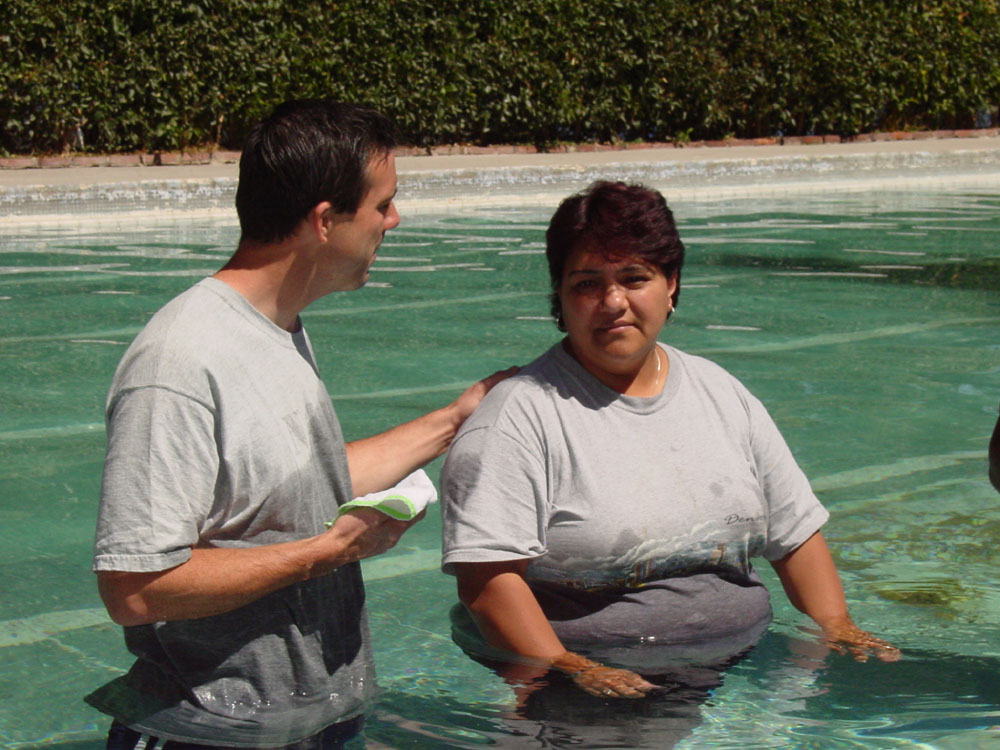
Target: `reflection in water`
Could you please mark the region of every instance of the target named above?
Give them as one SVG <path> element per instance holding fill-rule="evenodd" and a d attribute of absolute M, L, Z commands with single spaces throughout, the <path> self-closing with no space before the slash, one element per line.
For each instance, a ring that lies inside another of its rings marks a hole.
<path fill-rule="evenodd" d="M 508 655 L 486 644 L 464 606 L 456 603 L 450 612 L 453 639 L 469 657 L 492 670 L 512 688 L 514 704 L 506 715 L 505 726 L 512 736 L 532 739 L 539 742 L 539 747 L 566 748 L 670 748 L 689 735 L 701 722 L 700 706 L 722 685 L 725 671 L 744 658 L 768 627 L 768 620 L 758 623 L 735 639 L 677 646 L 654 646 L 643 644 L 632 647 L 586 648 L 574 643 L 572 650 L 606 665 L 635 671 L 659 688 L 643 698 L 631 699 L 599 698 L 586 693 L 565 673 L 503 658 Z"/>

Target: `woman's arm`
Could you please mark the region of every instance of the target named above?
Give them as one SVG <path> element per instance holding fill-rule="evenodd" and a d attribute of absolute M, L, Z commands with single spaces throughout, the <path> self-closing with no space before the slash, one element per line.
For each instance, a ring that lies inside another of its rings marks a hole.
<path fill-rule="evenodd" d="M 782 559 L 771 562 L 790 601 L 797 609 L 809 616 L 822 628 L 825 640 L 830 647 L 842 652 L 846 649 L 860 661 L 866 661 L 870 652 L 884 661 L 896 661 L 900 656 L 899 649 L 859 628 L 851 619 L 840 579 L 828 547 L 822 534 L 818 531 L 805 542 Z"/>
<path fill-rule="evenodd" d="M 523 576 L 528 560 L 513 560 L 493 563 L 455 563 L 459 597 L 472 616 L 484 638 L 490 645 L 519 655 L 529 663 L 546 669 L 553 668 L 566 673 L 586 692 L 599 697 L 641 697 L 656 687 L 635 673 L 603 666 L 580 655 L 567 651 L 555 633 Z"/>

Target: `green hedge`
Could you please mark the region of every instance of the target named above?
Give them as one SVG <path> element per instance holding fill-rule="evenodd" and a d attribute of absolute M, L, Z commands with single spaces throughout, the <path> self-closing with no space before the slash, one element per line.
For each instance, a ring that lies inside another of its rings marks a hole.
<path fill-rule="evenodd" d="M 1000 104 L 1000 11 L 995 0 L 770 0 L 689 0 L 349 0 L 340 3 L 309 0 L 61 0 L 0 0 L 0 151 L 7 153 L 57 152 L 73 146 L 96 152 L 188 149 L 209 144 L 238 149 L 248 125 L 284 98 L 303 96 L 332 96 L 372 104 L 396 119 L 410 143 L 533 143 L 543 146 L 559 141 L 672 140 L 816 134 L 850 135 L 880 129 L 934 129 L 982 126 Z"/>

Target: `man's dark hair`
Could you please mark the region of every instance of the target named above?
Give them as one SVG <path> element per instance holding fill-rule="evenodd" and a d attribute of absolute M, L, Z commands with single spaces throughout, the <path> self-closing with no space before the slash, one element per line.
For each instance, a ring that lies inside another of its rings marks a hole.
<path fill-rule="evenodd" d="M 243 239 L 261 243 L 281 240 L 290 236 L 315 205 L 328 200 L 337 213 L 354 213 L 367 190 L 367 168 L 370 163 L 389 154 L 398 142 L 396 127 L 388 118 L 370 108 L 324 99 L 304 99 L 285 102 L 249 131 L 241 156 L 236 202 Z"/>
<path fill-rule="evenodd" d="M 680 278 L 685 250 L 679 236 L 673 215 L 664 198 L 658 191 L 639 185 L 607 181 L 598 181 L 591 184 L 587 189 L 564 200 L 553 215 L 546 233 L 546 248 L 551 284 L 551 312 L 560 330 L 565 330 L 558 293 L 567 259 L 572 252 L 583 245 L 611 260 L 635 257 L 659 269 L 667 279 L 676 278 L 677 286 L 672 298 L 673 307 L 677 306 L 680 290 Z"/>

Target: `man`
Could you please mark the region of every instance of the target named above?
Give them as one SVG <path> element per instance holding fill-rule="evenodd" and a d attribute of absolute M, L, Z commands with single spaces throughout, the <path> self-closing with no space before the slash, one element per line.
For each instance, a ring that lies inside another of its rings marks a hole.
<path fill-rule="evenodd" d="M 242 156 L 236 201 L 241 227 L 240 245 L 223 268 L 162 307 L 133 342 L 115 373 L 107 404 L 108 441 L 94 558 L 100 593 L 113 620 L 124 626 L 126 645 L 138 659 L 128 673 L 87 697 L 89 703 L 114 717 L 107 747 L 178 749 L 185 743 L 222 747 L 336 747 L 359 731 L 362 714 L 375 689 L 359 561 L 390 549 L 410 525 L 367 507 L 337 516 L 337 507 L 354 497 L 388 488 L 445 450 L 460 424 L 503 372 L 475 384 L 450 405 L 382 434 L 345 445 L 332 404 L 320 378 L 298 313 L 325 294 L 362 287 L 385 233 L 398 225 L 393 126 L 372 110 L 323 100 L 287 102 L 251 130 Z"/>

